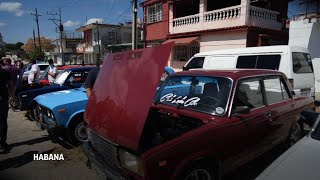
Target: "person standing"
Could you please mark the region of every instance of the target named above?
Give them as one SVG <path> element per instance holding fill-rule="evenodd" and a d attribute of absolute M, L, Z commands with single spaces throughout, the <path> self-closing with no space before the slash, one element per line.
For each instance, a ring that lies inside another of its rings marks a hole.
<path fill-rule="evenodd" d="M 0 151 L 1 153 L 7 150 L 8 150 L 8 144 L 6 143 L 7 137 L 8 126 L 7 122 L 9 106 L 9 97 L 15 97 L 13 89 L 14 86 L 9 72 L 1 67 L 0 68 Z"/>
<path fill-rule="evenodd" d="M 4 65 L 6 65 L 2 68 L 6 70 L 10 73 L 10 74 L 12 82 L 15 84 L 16 84 L 18 76 L 20 75 L 21 70 L 16 67 L 12 65 L 12 60 L 8 58 L 9 59 L 5 59 L 4 61 Z M 16 86 L 14 89 L 15 91 Z"/>
<path fill-rule="evenodd" d="M 38 65 L 36 64 L 36 60 L 32 60 L 30 63 L 31 68 L 28 75 L 28 82 L 29 86 L 34 87 L 34 86 L 38 86 L 40 82 L 39 78 L 40 76 L 40 69 Z"/>
<path fill-rule="evenodd" d="M 49 62 L 49 66 L 48 77 L 49 83 L 53 83 L 55 79 L 57 74 L 57 69 L 55 65 L 54 67 L 53 59 L 49 59 L 48 62 Z"/>
<path fill-rule="evenodd" d="M 90 97 L 92 90 L 98 75 L 100 70 L 101 65 L 100 64 L 102 63 L 98 62 L 97 61 L 96 67 L 90 70 L 86 79 L 84 85 L 86 89 L 86 93 L 88 98 Z"/>

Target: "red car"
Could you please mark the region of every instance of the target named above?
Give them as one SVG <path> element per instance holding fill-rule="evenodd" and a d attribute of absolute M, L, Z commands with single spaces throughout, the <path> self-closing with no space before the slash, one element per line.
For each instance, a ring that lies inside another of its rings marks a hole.
<path fill-rule="evenodd" d="M 85 144 L 84 148 L 89 160 L 89 164 L 98 174 L 115 179 L 149 179 L 153 180 L 176 179 L 183 179 L 187 180 L 196 179 L 218 179 L 224 174 L 257 157 L 281 143 L 293 144 L 300 139 L 302 132 L 302 123 L 300 119 L 300 111 L 314 108 L 313 99 L 309 97 L 294 97 L 288 80 L 283 73 L 277 71 L 263 70 L 251 70 L 189 71 L 176 73 L 166 78 L 161 87 L 156 88 L 171 50 L 172 44 L 167 44 L 158 47 L 113 54 L 109 55 L 100 72 L 87 106 L 85 116 L 89 129 L 89 142 Z"/>

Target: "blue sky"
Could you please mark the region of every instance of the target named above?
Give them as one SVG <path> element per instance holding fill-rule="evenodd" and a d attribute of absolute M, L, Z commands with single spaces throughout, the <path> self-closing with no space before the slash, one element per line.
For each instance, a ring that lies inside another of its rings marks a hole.
<path fill-rule="evenodd" d="M 54 22 L 47 20 L 53 16 L 47 15 L 47 12 L 58 12 L 59 8 L 62 8 L 62 20 L 65 25 L 65 30 L 73 30 L 85 24 L 86 19 L 94 22 L 100 19 L 105 23 L 115 24 L 126 21 L 131 21 L 132 17 L 131 15 L 132 9 L 131 4 L 131 0 L 20 0 L 16 1 L 4 0 L 0 0 L 0 32 L 4 38 L 4 42 L 11 43 L 21 42 L 25 43 L 27 39 L 32 37 L 32 32 L 34 28 L 37 34 L 36 27 L 35 17 L 30 14 L 35 12 L 35 8 L 38 8 L 38 13 L 42 15 L 39 19 L 41 37 L 42 36 L 50 38 L 57 38 L 59 34 L 55 32 L 55 27 Z M 290 8 L 288 15 L 295 14 L 298 8 L 296 0 L 295 2 L 290 4 L 289 8 Z M 139 6 L 139 11 L 138 16 L 142 19 L 142 10 Z M 140 0 L 137 2 L 141 2 L 144 0 Z"/>
<path fill-rule="evenodd" d="M 120 22 L 131 21 L 132 18 L 131 13 L 132 11 L 131 0 L 22 0 L 14 1 L 6 0 L 8 1 L 0 0 L 0 31 L 6 43 L 15 43 L 19 41 L 25 43 L 27 39 L 33 37 L 32 32 L 34 28 L 37 33 L 35 17 L 30 14 L 35 12 L 35 8 L 38 8 L 38 13 L 42 15 L 39 19 L 40 29 L 40 35 L 52 38 L 58 37 L 58 33 L 55 32 L 55 26 L 53 22 L 48 20 L 54 16 L 47 15 L 47 12 L 58 12 L 60 6 L 62 9 L 62 20 L 65 26 L 65 30 L 74 30 L 79 27 L 84 25 L 86 21 L 86 17 L 90 22 L 94 22 L 97 20 L 103 20 L 104 23 L 116 24 Z M 139 16 L 142 17 L 142 11 L 140 7 Z"/>

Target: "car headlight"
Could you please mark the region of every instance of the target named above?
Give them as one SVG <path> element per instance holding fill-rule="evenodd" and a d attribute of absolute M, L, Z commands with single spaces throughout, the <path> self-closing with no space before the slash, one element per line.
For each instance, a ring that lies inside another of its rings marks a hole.
<path fill-rule="evenodd" d="M 122 166 L 131 171 L 141 176 L 144 176 L 142 165 L 142 163 L 140 159 L 136 156 L 124 150 L 120 149 L 119 151 L 119 155 L 121 163 Z"/>

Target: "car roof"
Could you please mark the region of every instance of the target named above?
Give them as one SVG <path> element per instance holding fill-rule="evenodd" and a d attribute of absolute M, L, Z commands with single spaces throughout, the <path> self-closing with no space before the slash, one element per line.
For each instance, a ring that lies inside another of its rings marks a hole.
<path fill-rule="evenodd" d="M 89 66 L 85 67 L 75 67 L 63 69 L 66 70 L 72 71 L 85 70 L 90 70 L 96 67 L 97 66 Z"/>
<path fill-rule="evenodd" d="M 206 70 L 200 69 L 202 70 L 195 70 L 183 71 L 175 73 L 174 75 L 182 75 L 201 76 L 213 76 L 228 77 L 234 79 L 238 79 L 244 77 L 256 76 L 267 75 L 280 75 L 284 76 L 285 75 L 281 72 L 273 70 L 255 69 L 245 69 L 225 70 Z"/>

